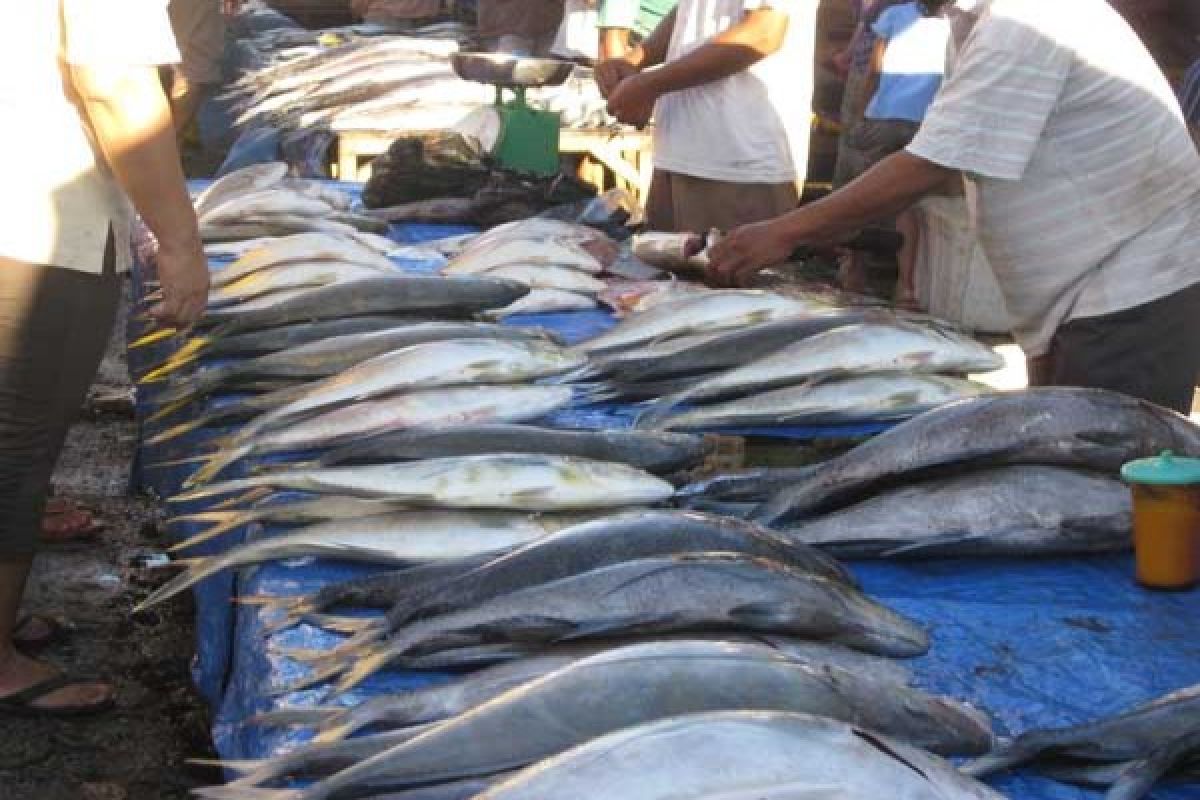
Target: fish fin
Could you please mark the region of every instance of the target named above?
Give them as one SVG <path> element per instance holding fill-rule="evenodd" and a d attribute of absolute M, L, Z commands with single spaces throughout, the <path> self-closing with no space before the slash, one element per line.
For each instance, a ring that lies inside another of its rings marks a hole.
<path fill-rule="evenodd" d="M 331 692 L 331 697 L 340 697 L 355 688 L 373 675 L 385 669 L 403 652 L 402 648 L 393 649 L 393 645 L 384 641 L 369 651 L 366 655 L 355 658 L 351 666 L 347 669 L 338 668 L 341 677 Z"/>
<path fill-rule="evenodd" d="M 330 660 L 330 651 L 310 648 L 280 648 L 271 650 L 275 654 L 284 657 L 302 664 L 318 664 Z"/>
<path fill-rule="evenodd" d="M 146 598 L 134 607 L 134 613 L 143 611 L 177 595 L 224 568 L 224 561 L 219 558 L 189 560 L 187 559 L 173 561 L 169 566 L 181 565 L 185 567 L 185 571 L 172 578 L 154 591 Z"/>
<path fill-rule="evenodd" d="M 209 368 L 196 372 L 189 376 L 187 380 L 174 383 L 162 392 L 158 398 L 161 402 L 168 404 L 183 402 L 190 402 L 206 395 L 219 388 L 233 376 L 237 375 L 240 368 L 238 364 L 229 364 Z"/>
<path fill-rule="evenodd" d="M 971 777 L 981 778 L 1025 763 L 1037 757 L 1044 749 L 1038 737 L 1026 735 L 1003 742 L 989 754 L 965 762 L 958 769 Z"/>
<path fill-rule="evenodd" d="M 167 552 L 174 553 L 193 548 L 253 522 L 258 517 L 252 512 L 234 512 L 210 512 L 210 515 L 219 515 L 225 518 L 203 531 L 169 547 Z"/>
<path fill-rule="evenodd" d="M 235 447 L 228 447 L 209 458 L 206 464 L 186 479 L 182 484 L 184 489 L 191 489 L 209 483 L 226 469 L 242 459 L 253 454 L 254 448 L 252 444 L 245 444 Z"/>
<path fill-rule="evenodd" d="M 307 708 L 284 708 L 267 711 L 256 714 L 247 719 L 245 723 L 266 727 L 291 727 L 302 726 L 307 727 L 320 725 L 345 713 L 345 708 L 333 706 L 323 706 Z"/>
<path fill-rule="evenodd" d="M 183 400 L 166 403 L 147 418 L 145 423 L 150 424 L 162 421 L 189 407 L 192 403 L 192 399 L 188 398 Z"/>
<path fill-rule="evenodd" d="M 325 630 L 340 634 L 355 635 L 375 629 L 377 620 L 368 618 L 340 616 L 318 613 L 305 614 L 304 621 Z"/>
<path fill-rule="evenodd" d="M 310 671 L 308 675 L 296 679 L 288 683 L 269 687 L 268 694 L 275 696 L 281 696 L 300 691 L 310 690 L 320 685 L 328 683 L 344 674 L 347 668 L 344 664 L 332 663 Z"/>
<path fill-rule="evenodd" d="M 197 500 L 239 492 L 244 489 L 256 489 L 270 485 L 263 483 L 263 478 L 252 477 L 244 479 L 228 481 L 195 488 L 170 498 L 170 502 L 185 502 Z M 227 509 L 230 506 L 222 506 Z"/>
<path fill-rule="evenodd" d="M 171 338 L 179 333 L 178 329 L 172 328 L 159 328 L 141 336 L 129 345 L 129 349 L 139 349 L 156 344 Z"/>
<path fill-rule="evenodd" d="M 212 346 L 213 340 L 210 336 L 193 336 L 178 349 L 162 364 L 154 372 L 160 372 L 165 376 L 177 371 L 197 361 L 202 354 Z"/>
<path fill-rule="evenodd" d="M 152 463 L 145 465 L 145 469 L 153 470 L 166 469 L 183 466 L 190 466 L 207 463 L 211 459 L 211 455 L 203 455 L 199 456 L 192 456 L 185 458 L 173 460 Z"/>
<path fill-rule="evenodd" d="M 217 768 L 243 775 L 257 770 L 267 763 L 266 759 L 260 760 L 231 760 L 196 758 L 187 758 L 186 763 L 196 766 Z"/>
<path fill-rule="evenodd" d="M 683 392 L 661 398 L 647 403 L 634 419 L 634 428 L 644 430 L 652 430 L 661 429 L 677 407 L 688 401 L 687 393 Z"/>
<path fill-rule="evenodd" d="M 151 437 L 146 440 L 146 445 L 155 445 L 162 444 L 202 428 L 210 422 L 211 418 L 207 415 L 198 415 L 192 419 L 174 426 Z"/>

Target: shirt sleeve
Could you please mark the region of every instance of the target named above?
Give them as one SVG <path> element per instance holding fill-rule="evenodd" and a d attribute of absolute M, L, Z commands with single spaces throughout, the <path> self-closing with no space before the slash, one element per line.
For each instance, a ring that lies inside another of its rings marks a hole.
<path fill-rule="evenodd" d="M 878 37 L 884 39 L 890 39 L 894 38 L 895 34 L 897 12 L 898 6 L 892 6 L 883 12 L 870 26 L 873 33 Z"/>
<path fill-rule="evenodd" d="M 637 23 L 640 7 L 639 0 L 601 0 L 599 7 L 598 27 L 603 28 L 634 29 Z"/>
<path fill-rule="evenodd" d="M 167 13 L 167 0 L 61 0 L 64 35 L 64 57 L 67 63 L 79 66 L 152 66 L 179 63 L 180 55 Z M 216 0 L 195 0 L 214 4 L 215 13 L 221 13 Z"/>
<path fill-rule="evenodd" d="M 907 148 L 910 153 L 945 167 L 988 178 L 1019 181 L 1028 166 L 1062 92 L 1071 64 L 1070 52 L 1029 29 L 1018 30 L 1016 24 L 982 22 L 970 36 L 948 74 L 915 139 Z"/>

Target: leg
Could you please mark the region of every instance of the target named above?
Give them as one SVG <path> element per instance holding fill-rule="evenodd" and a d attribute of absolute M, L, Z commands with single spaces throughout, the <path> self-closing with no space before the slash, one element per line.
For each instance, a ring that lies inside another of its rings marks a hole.
<path fill-rule="evenodd" d="M 800 199 L 795 184 L 751 184 L 714 181 L 677 174 L 672 182 L 677 226 L 678 231 L 705 232 L 714 228 L 728 232 L 740 226 L 772 219 L 796 208 Z"/>
<path fill-rule="evenodd" d="M 57 675 L 54 667 L 25 657 L 15 649 L 13 639 L 21 598 L 35 548 L 38 528 L 52 472 L 68 428 L 83 400 L 109 336 L 119 295 L 119 279 L 113 274 L 114 253 L 110 243 L 103 277 L 0 259 L 0 505 L 0 701 Z M 32 706 L 47 709 L 99 705 L 111 698 L 111 688 L 104 684 L 71 684 L 33 699 Z"/>
<path fill-rule="evenodd" d="M 648 228 L 653 231 L 666 232 L 679 232 L 676 222 L 672 175 L 662 170 L 654 170 L 645 202 L 645 211 Z"/>
<path fill-rule="evenodd" d="M 202 0 L 171 0 L 168 6 L 172 26 L 183 62 L 175 68 L 171 84 L 170 99 L 176 130 L 182 132 L 192 123 L 200 107 L 213 88 L 222 82 L 222 62 L 225 44 L 225 21 L 219 3 Z"/>
<path fill-rule="evenodd" d="M 1135 308 L 1100 317 L 1072 320 L 1061 327 L 1054 337 L 1049 375 L 1044 384 L 1105 388 L 1143 399 L 1183 413 L 1190 413 L 1200 364 L 1200 288 L 1198 284 L 1172 295 Z"/>

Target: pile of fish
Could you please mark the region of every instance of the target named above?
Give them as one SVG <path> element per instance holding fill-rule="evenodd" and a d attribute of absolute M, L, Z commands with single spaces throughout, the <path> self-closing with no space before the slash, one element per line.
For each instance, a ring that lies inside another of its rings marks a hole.
<path fill-rule="evenodd" d="M 1094 787 L 1108 787 L 1105 800 L 1137 800 L 1148 795 L 1152 787 L 1161 781 L 1200 784 L 1200 685 L 1194 685 L 1113 716 L 1066 728 L 1028 731 L 1001 745 L 992 753 L 966 765 L 965 771 L 973 775 L 982 776 L 1024 765 L 1062 782 Z"/>
<path fill-rule="evenodd" d="M 515 281 L 530 288 L 530 293 L 508 307 L 489 313 L 492 318 L 502 318 L 514 314 L 593 309 L 597 306 L 596 295 L 607 288 L 606 282 L 598 276 L 616 261 L 618 247 L 604 234 L 586 227 L 543 218 L 533 218 L 496 227 L 473 239 L 449 261 L 442 271 L 446 275 L 480 275 Z"/>
<path fill-rule="evenodd" d="M 741 514 L 773 527 L 791 540 L 809 544 L 845 558 L 921 558 L 951 556 L 1037 556 L 1118 551 L 1130 547 L 1131 507 L 1128 489 L 1116 477 L 1123 463 L 1165 451 L 1200 455 L 1200 429 L 1184 416 L 1116 393 L 1096 389 L 1038 388 L 957 401 L 920 415 L 831 460 L 807 469 L 769 470 L 710 480 L 681 491 L 685 504 Z"/>
<path fill-rule="evenodd" d="M 308 232 L 334 234 L 355 238 L 363 234 L 385 234 L 388 226 L 377 218 L 355 212 L 353 197 L 323 182 L 288 177 L 288 164 L 274 162 L 244 168 L 226 175 L 212 184 L 194 200 L 202 237 L 207 242 L 241 241 L 263 237 L 275 237 Z M 367 240 L 377 247 L 376 240 Z"/>
<path fill-rule="evenodd" d="M 842 423 L 906 418 L 951 401 L 983 393 L 983 387 L 949 375 L 989 371 L 1002 365 L 999 356 L 981 344 L 929 321 L 919 324 L 883 311 L 834 307 L 812 297 L 751 290 L 677 292 L 625 317 L 615 329 L 580 346 L 592 359 L 585 376 L 604 381 L 612 396 L 627 400 L 652 400 L 638 419 L 639 427 L 692 430 Z"/>

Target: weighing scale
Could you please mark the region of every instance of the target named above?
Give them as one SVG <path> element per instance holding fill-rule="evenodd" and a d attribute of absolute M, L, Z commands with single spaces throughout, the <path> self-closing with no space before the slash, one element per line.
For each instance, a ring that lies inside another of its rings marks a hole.
<path fill-rule="evenodd" d="M 495 108 L 500 120 L 500 132 L 493 155 L 501 166 L 515 171 L 546 176 L 556 175 L 560 170 L 559 151 L 560 117 L 558 113 L 535 110 L 527 104 L 526 93 L 529 88 L 562 85 L 574 69 L 573 63 L 549 59 L 526 58 L 494 53 L 459 53 L 452 56 L 452 64 L 456 73 L 465 80 L 492 85 L 496 90 Z M 504 96 L 505 89 L 513 93 L 513 99 L 506 101 Z"/>

